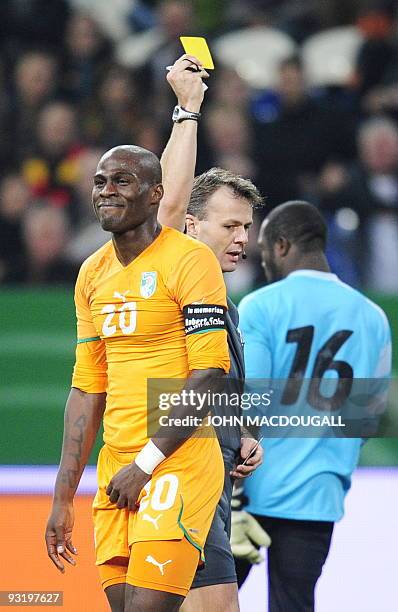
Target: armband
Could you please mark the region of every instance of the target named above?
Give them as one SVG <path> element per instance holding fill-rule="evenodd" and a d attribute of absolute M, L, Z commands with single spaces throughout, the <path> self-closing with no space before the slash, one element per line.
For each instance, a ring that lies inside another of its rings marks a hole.
<path fill-rule="evenodd" d="M 209 331 L 222 330 L 226 328 L 226 308 L 222 306 L 213 304 L 191 304 L 184 306 L 183 310 L 185 329 L 186 335 L 187 335 Z"/>

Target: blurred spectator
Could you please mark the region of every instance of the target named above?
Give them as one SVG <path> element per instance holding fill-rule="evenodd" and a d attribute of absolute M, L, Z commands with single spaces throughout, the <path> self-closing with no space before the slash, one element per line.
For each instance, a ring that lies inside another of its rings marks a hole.
<path fill-rule="evenodd" d="M 76 198 L 79 204 L 79 228 L 83 227 L 95 221 L 97 227 L 99 225 L 95 217 L 91 202 L 94 175 L 95 175 L 99 159 L 100 159 L 104 152 L 104 148 L 87 148 L 81 152 L 78 158 L 75 191 Z"/>
<path fill-rule="evenodd" d="M 355 2 L 347 2 L 343 3 L 339 0 L 308 0 L 304 2 L 300 0 L 248 0 L 245 4 L 245 11 L 242 11 L 242 5 L 240 0 L 232 0 L 228 3 L 226 19 L 236 26 L 260 24 L 267 23 L 285 32 L 294 38 L 298 43 L 302 43 L 307 37 L 323 29 L 345 24 L 349 22 L 355 15 Z"/>
<path fill-rule="evenodd" d="M 365 112 L 370 114 L 381 113 L 387 113 L 398 121 L 398 40 L 397 33 L 398 21 L 392 26 L 392 14 L 388 13 L 387 18 L 388 30 L 382 40 L 378 38 L 368 40 L 363 49 L 358 62 L 359 66 L 358 71 L 361 79 L 361 69 L 365 72 L 364 81 L 369 86 L 365 86 L 362 107 Z M 377 54 L 378 46 L 382 49 Z"/>
<path fill-rule="evenodd" d="M 79 211 L 74 200 L 74 187 L 78 179 L 78 168 L 79 156 L 83 149 L 82 144 L 77 141 L 77 121 L 75 109 L 70 105 L 63 102 L 52 102 L 43 108 L 38 119 L 36 137 L 32 147 L 31 155 L 24 159 L 22 165 L 23 174 L 31 189 L 34 196 L 40 198 L 45 198 L 51 206 L 65 209 L 72 223 L 77 223 Z"/>
<path fill-rule="evenodd" d="M 148 4 L 147 0 L 112 0 L 112 3 L 107 0 L 70 0 L 71 5 L 91 15 L 98 25 L 100 29 L 107 37 L 115 42 L 123 40 L 135 31 L 141 31 L 155 26 L 155 19 L 152 8 Z"/>
<path fill-rule="evenodd" d="M 355 2 L 342 2 L 338 0 L 308 0 L 305 3 L 300 0 L 285 0 L 277 8 L 275 12 L 275 24 L 294 38 L 297 42 L 301 43 L 307 38 L 323 29 L 330 28 L 347 23 L 353 15 L 355 10 L 354 6 Z"/>
<path fill-rule="evenodd" d="M 26 277 L 26 251 L 23 239 L 22 228 L 23 216 L 28 208 L 30 201 L 30 196 L 29 189 L 22 176 L 15 174 L 9 174 L 3 178 L 0 184 L 0 283 L 15 283 L 24 281 Z"/>
<path fill-rule="evenodd" d="M 394 15 L 396 8 L 396 3 L 389 0 L 371 0 L 360 10 L 357 21 L 357 25 L 365 39 L 358 53 L 356 74 L 357 86 L 361 96 L 380 83 L 385 69 L 392 61 L 395 49 L 395 43 L 393 37 Z"/>
<path fill-rule="evenodd" d="M 211 79 L 208 81 L 211 88 L 211 93 L 214 101 L 228 109 L 233 108 L 238 109 L 246 113 L 248 112 L 249 102 L 251 94 L 248 86 L 245 82 L 234 69 L 220 67 L 217 71 L 217 77 L 215 81 Z"/>
<path fill-rule="evenodd" d="M 8 62 L 12 62 L 21 52 L 31 48 L 44 47 L 55 51 L 63 38 L 66 20 L 70 12 L 69 0 L 0 0 L 0 43 L 3 53 L 6 53 Z"/>
<path fill-rule="evenodd" d="M 95 94 L 87 104 L 83 113 L 83 129 L 89 143 L 95 146 L 100 145 L 104 148 L 109 148 L 122 143 L 136 143 L 141 121 L 141 115 L 138 111 L 139 105 L 135 82 L 127 70 L 117 65 L 112 65 L 106 69 L 98 82 Z"/>
<path fill-rule="evenodd" d="M 93 93 L 96 81 L 99 75 L 100 67 L 111 58 L 111 48 L 104 36 L 100 33 L 96 24 L 91 17 L 82 13 L 74 13 L 68 20 L 66 31 L 62 68 L 63 74 L 62 87 L 65 94 L 72 100 L 80 101 L 88 97 Z"/>
<path fill-rule="evenodd" d="M 372 115 L 386 113 L 396 120 L 398 120 L 398 60 L 396 66 L 397 71 L 396 80 L 390 85 L 376 87 L 370 90 L 363 100 L 363 107 L 364 111 Z"/>
<path fill-rule="evenodd" d="M 10 134 L 11 130 L 9 125 L 6 130 L 6 125 L 8 117 L 8 111 L 9 107 L 7 93 L 6 95 L 4 72 L 4 67 L 0 58 L 0 129 L 2 136 L 2 142 L 0 145 L 0 167 L 4 173 L 7 164 L 12 165 L 9 158 L 13 156 L 13 152 L 10 148 L 11 143 L 10 138 Z"/>
<path fill-rule="evenodd" d="M 157 117 L 160 127 L 164 123 L 174 103 L 173 95 L 165 80 L 165 70 L 167 65 L 171 65 L 181 54 L 182 48 L 178 37 L 185 34 L 194 35 L 195 31 L 193 5 L 191 0 L 162 0 L 157 9 L 157 26 L 139 35 L 134 34 L 116 47 L 116 57 L 118 62 L 125 66 L 136 70 L 140 90 L 149 104 L 149 110 Z"/>
<path fill-rule="evenodd" d="M 40 51 L 29 51 L 20 57 L 16 65 L 14 81 L 4 118 L 4 129 L 2 133 L 2 145 L 8 154 L 8 164 L 16 164 L 28 151 L 35 136 L 35 131 L 39 113 L 44 104 L 54 95 L 57 85 L 57 64 L 54 56 L 46 52 Z"/>
<path fill-rule="evenodd" d="M 359 218 L 361 233 L 356 245 L 357 255 L 361 268 L 362 283 L 368 288 L 387 292 L 398 291 L 398 276 L 396 272 L 398 257 L 398 129 L 396 123 L 384 118 L 372 118 L 361 126 L 358 137 L 359 153 L 359 161 L 347 172 L 343 169 L 335 169 L 334 173 L 323 177 L 321 207 L 330 212 L 344 208 L 355 212 Z"/>
<path fill-rule="evenodd" d="M 93 178 L 95 174 L 98 162 L 104 151 L 101 149 L 88 149 L 79 156 L 78 171 L 78 179 L 76 185 L 76 193 L 79 209 L 79 224 L 74 230 L 65 249 L 65 258 L 74 265 L 79 265 L 92 253 L 110 239 L 110 234 L 103 231 L 95 217 L 91 199 L 93 183 Z"/>
<path fill-rule="evenodd" d="M 76 278 L 76 268 L 66 261 L 64 257 L 64 251 L 69 235 L 69 227 L 66 215 L 63 210 L 46 206 L 42 207 L 35 207 L 29 210 L 25 217 L 23 230 L 27 253 L 27 272 L 26 279 L 29 284 L 61 284 L 74 282 Z"/>
<path fill-rule="evenodd" d="M 317 174 L 329 159 L 346 158 L 353 154 L 353 139 L 347 129 L 347 122 L 336 107 L 332 112 L 309 96 L 300 60 L 297 56 L 281 62 L 279 74 L 279 84 L 276 92 L 266 92 L 252 103 L 254 118 L 253 126 L 255 147 L 253 155 L 260 170 L 256 181 L 261 191 L 268 195 L 268 203 L 274 206 L 286 200 L 307 196 L 311 193 L 311 186 Z"/>
<path fill-rule="evenodd" d="M 246 81 L 250 87 L 255 90 L 270 89 L 274 88 L 278 80 L 278 69 L 281 63 L 296 52 L 296 45 L 291 37 L 277 29 L 263 23 L 262 25 L 251 22 L 245 27 L 227 33 L 217 38 L 214 42 L 214 51 L 217 63 L 235 69 L 240 77 Z"/>
<path fill-rule="evenodd" d="M 164 72 L 166 65 L 172 64 L 181 53 L 181 45 L 179 41 L 179 35 L 193 35 L 194 16 L 192 0 L 185 1 L 181 0 L 162 0 L 157 7 L 156 20 L 154 27 L 140 35 L 134 34 L 116 46 L 116 56 L 119 62 L 127 67 L 136 69 L 144 67 L 154 79 L 163 82 Z"/>
<path fill-rule="evenodd" d="M 223 167 L 240 175 L 253 178 L 256 174 L 256 168 L 250 156 L 252 148 L 251 135 L 248 119 L 249 98 L 250 94 L 247 84 L 240 78 L 236 71 L 229 68 L 220 68 L 215 81 L 209 80 L 211 103 L 206 108 L 203 119 L 202 128 L 199 140 L 198 164 L 205 169 L 214 166 Z"/>
<path fill-rule="evenodd" d="M 246 177 L 253 178 L 257 172 L 255 166 L 250 156 L 251 142 L 247 115 L 238 109 L 229 108 L 220 106 L 216 106 L 206 111 L 205 122 L 204 126 L 212 157 L 212 165 L 220 166 Z"/>

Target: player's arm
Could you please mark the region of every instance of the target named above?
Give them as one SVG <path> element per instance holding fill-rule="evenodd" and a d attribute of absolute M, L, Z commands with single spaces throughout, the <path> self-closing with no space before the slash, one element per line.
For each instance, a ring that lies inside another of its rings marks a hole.
<path fill-rule="evenodd" d="M 185 217 L 192 189 L 195 171 L 197 150 L 197 120 L 186 120 L 179 123 L 174 123 L 171 135 L 161 158 L 164 191 L 164 195 L 159 206 L 158 219 L 161 224 L 183 231 L 185 226 Z M 177 97 L 178 105 L 189 111 L 199 113 L 204 95 L 203 83 L 202 79 L 207 78 L 208 74 L 201 66 L 200 62 L 192 56 L 184 55 L 175 62 L 167 75 L 167 79 Z M 201 68 L 197 73 L 187 69 L 195 64 Z"/>
<path fill-rule="evenodd" d="M 55 485 L 52 509 L 47 525 L 45 538 L 49 557 L 60 571 L 65 572 L 61 557 L 69 563 L 75 566 L 75 562 L 69 553 L 76 554 L 76 550 L 72 542 L 72 532 L 74 520 L 73 511 L 73 502 L 74 496 L 95 441 L 102 419 L 105 407 L 106 393 L 88 393 L 76 388 L 72 388 L 65 409 L 63 445 L 61 459 Z"/>
<path fill-rule="evenodd" d="M 222 382 L 225 372 L 223 368 L 209 368 L 207 369 L 193 370 L 187 379 L 182 392 L 193 399 L 186 405 L 174 406 L 168 414 L 168 418 L 169 422 L 173 423 L 173 419 L 182 420 L 187 418 L 192 420 L 199 415 L 202 420 L 211 410 L 212 406 L 208 399 L 212 393 L 221 392 L 223 387 Z M 165 458 L 171 454 L 196 431 L 198 424 L 194 423 L 183 427 L 170 425 L 161 427 L 152 439 L 153 444 L 161 451 Z"/>
<path fill-rule="evenodd" d="M 77 554 L 72 542 L 72 532 L 74 520 L 73 509 L 73 499 L 83 471 L 93 446 L 104 412 L 106 400 L 107 370 L 105 344 L 98 336 L 93 323 L 86 292 L 85 268 L 83 264 L 76 284 L 75 295 L 77 322 L 77 335 L 76 360 L 72 380 L 72 387 L 65 409 L 63 445 L 60 464 L 55 486 L 52 509 L 48 522 L 45 536 L 48 555 L 59 570 L 63 573 L 64 567 L 61 558 L 74 565 L 74 561 L 69 553 Z"/>

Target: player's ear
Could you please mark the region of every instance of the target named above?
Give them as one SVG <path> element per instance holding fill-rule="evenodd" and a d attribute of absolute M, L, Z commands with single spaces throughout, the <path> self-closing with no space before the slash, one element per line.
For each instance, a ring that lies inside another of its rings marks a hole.
<path fill-rule="evenodd" d="M 199 220 L 193 215 L 187 212 L 186 217 L 186 234 L 194 238 L 197 238 L 199 230 Z"/>
<path fill-rule="evenodd" d="M 280 257 L 285 257 L 289 252 L 291 245 L 290 241 L 287 238 L 283 237 L 279 237 L 276 242 L 275 244 L 275 248 L 277 253 Z"/>
<path fill-rule="evenodd" d="M 153 185 L 152 198 L 152 202 L 155 204 L 159 204 L 159 203 L 163 197 L 164 193 L 164 189 L 162 184 L 158 184 L 154 186 Z"/>

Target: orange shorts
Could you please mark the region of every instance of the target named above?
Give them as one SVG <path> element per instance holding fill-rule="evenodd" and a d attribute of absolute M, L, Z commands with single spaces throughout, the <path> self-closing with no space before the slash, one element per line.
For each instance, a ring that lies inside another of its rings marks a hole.
<path fill-rule="evenodd" d="M 138 542 L 132 545 L 129 559 L 124 563 L 105 563 L 99 566 L 99 571 L 102 585 L 104 590 L 109 586 L 120 583 L 173 593 L 179 595 L 186 596 L 197 569 L 199 557 L 199 552 L 185 537 L 180 540 L 173 540 L 142 542 Z"/>
<path fill-rule="evenodd" d="M 117 452 L 105 445 L 100 452 L 98 460 L 98 490 L 93 503 L 94 528 L 97 565 L 108 565 L 109 569 L 101 568 L 101 575 L 104 587 L 121 582 L 185 595 L 190 587 L 198 564 L 203 557 L 203 548 L 223 486 L 224 476 L 224 466 L 217 438 L 197 438 L 190 439 L 155 469 L 151 479 L 140 493 L 138 511 L 119 510 L 110 500 L 105 491 L 113 475 L 126 465 L 134 460 L 135 453 Z M 166 571 L 162 574 L 155 562 L 162 564 L 170 559 L 176 561 L 167 564 L 167 578 L 172 580 L 165 585 Z M 125 559 L 124 567 L 111 563 L 116 558 Z M 110 566 L 117 568 L 115 576 L 109 574 Z M 157 554 L 160 544 L 164 551 L 164 555 Z M 155 563 L 148 561 L 148 557 L 154 559 Z"/>

